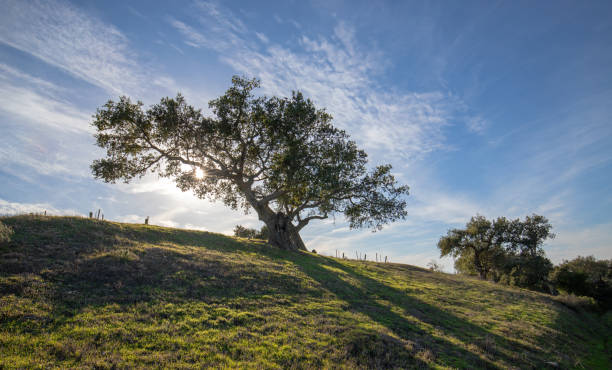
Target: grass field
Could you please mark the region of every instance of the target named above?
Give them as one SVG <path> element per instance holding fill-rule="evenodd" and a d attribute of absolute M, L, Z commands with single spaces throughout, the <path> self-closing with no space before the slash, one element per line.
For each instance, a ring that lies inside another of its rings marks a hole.
<path fill-rule="evenodd" d="M 344 260 L 302 252 L 290 252 L 272 248 L 261 242 L 243 240 L 212 233 L 66 217 L 21 216 L 0 218 L 15 231 L 10 242 L 0 247 L 0 368 L 66 367 L 103 368 L 165 367 L 328 368 L 563 368 L 610 369 L 612 317 L 570 308 L 550 296 L 453 275 L 438 273 L 407 265 Z"/>

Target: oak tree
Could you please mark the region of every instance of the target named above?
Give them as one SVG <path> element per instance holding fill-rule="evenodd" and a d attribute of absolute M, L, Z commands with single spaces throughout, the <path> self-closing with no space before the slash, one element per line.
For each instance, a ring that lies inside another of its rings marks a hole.
<path fill-rule="evenodd" d="M 254 210 L 269 229 L 269 243 L 287 249 L 306 249 L 299 233 L 311 221 L 325 219 L 335 214 L 344 214 L 351 228 L 370 227 L 377 231 L 385 224 L 405 217 L 407 186 L 399 185 L 392 174 L 390 165 L 377 166 L 368 172 L 366 153 L 357 147 L 345 131 L 335 128 L 330 114 L 314 105 L 299 92 L 294 92 L 291 97 L 276 97 L 256 96 L 253 91 L 259 86 L 259 80 L 234 77 L 230 88 L 223 95 L 209 103 L 213 116 L 207 117 L 200 110 L 188 105 L 180 94 L 173 98 L 165 98 L 145 111 L 141 102 L 133 102 L 127 97 L 108 102 L 98 110 L 93 123 L 97 145 L 106 149 L 106 156 L 93 162 L 91 167 L 95 177 L 111 183 L 121 179 L 126 182 L 150 172 L 173 179 L 182 191 L 193 191 L 196 197 L 219 200 L 234 209 Z"/>

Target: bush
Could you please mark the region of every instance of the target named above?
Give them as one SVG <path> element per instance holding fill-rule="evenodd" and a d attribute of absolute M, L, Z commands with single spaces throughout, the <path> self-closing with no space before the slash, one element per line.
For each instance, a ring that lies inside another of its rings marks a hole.
<path fill-rule="evenodd" d="M 603 309 L 612 309 L 612 260 L 596 260 L 593 256 L 585 257 L 580 256 L 570 261 L 565 261 L 554 269 L 550 275 L 550 279 L 560 291 L 580 296 L 586 296 L 594 298 Z"/>
<path fill-rule="evenodd" d="M 9 242 L 13 233 L 13 231 L 11 227 L 4 225 L 0 220 L 0 243 L 2 243 Z"/>
<path fill-rule="evenodd" d="M 528 289 L 545 292 L 550 292 L 550 288 L 548 280 L 549 273 L 554 268 L 549 259 L 540 255 L 533 256 L 525 255 L 518 256 L 509 256 L 504 266 L 501 270 L 499 277 L 499 282 L 505 283 L 512 286 L 516 286 Z"/>
<path fill-rule="evenodd" d="M 239 237 L 251 239 L 257 239 L 268 240 L 269 236 L 269 232 L 268 227 L 264 225 L 259 232 L 253 228 L 248 228 L 238 225 L 234 229 L 234 236 Z"/>
<path fill-rule="evenodd" d="M 430 271 L 435 272 L 443 272 L 443 267 L 441 264 L 434 260 L 431 260 L 427 265 Z"/>
<path fill-rule="evenodd" d="M 567 307 L 576 311 L 579 310 L 588 310 L 592 311 L 596 309 L 597 305 L 595 300 L 591 297 L 581 296 L 577 296 L 573 294 L 560 294 L 562 295 L 555 296 L 554 299 Z"/>

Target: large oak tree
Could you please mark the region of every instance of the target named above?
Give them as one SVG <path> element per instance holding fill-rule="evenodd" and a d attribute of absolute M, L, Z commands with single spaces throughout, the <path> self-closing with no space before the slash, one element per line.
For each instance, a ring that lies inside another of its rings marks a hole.
<path fill-rule="evenodd" d="M 288 249 L 306 249 L 299 233 L 311 220 L 325 219 L 335 214 L 343 214 L 352 228 L 369 227 L 379 230 L 384 224 L 405 218 L 405 198 L 409 187 L 399 185 L 392 174 L 390 165 L 383 165 L 367 171 L 367 154 L 358 148 L 345 131 L 332 127 L 331 116 L 295 91 L 290 98 L 255 96 L 252 91 L 259 86 L 258 80 L 233 77 L 231 86 L 225 94 L 209 103 L 213 116 L 207 117 L 199 110 L 187 104 L 180 94 L 175 98 L 165 98 L 145 111 L 141 102 L 134 103 L 125 96 L 116 101 L 109 101 L 97 111 L 94 122 L 97 144 L 106 150 L 106 157 L 94 161 L 91 167 L 95 177 L 111 183 L 120 180 L 127 182 L 150 171 L 173 179 L 182 191 L 192 190 L 197 197 L 219 200 L 234 209 L 254 210 L 270 231 L 268 243 Z"/>

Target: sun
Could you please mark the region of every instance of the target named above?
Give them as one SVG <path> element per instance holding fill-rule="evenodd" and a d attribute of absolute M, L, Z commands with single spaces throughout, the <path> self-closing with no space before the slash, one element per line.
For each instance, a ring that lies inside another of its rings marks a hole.
<path fill-rule="evenodd" d="M 202 179 L 204 178 L 206 174 L 205 171 L 200 168 L 195 168 L 195 177 L 198 179 Z"/>

